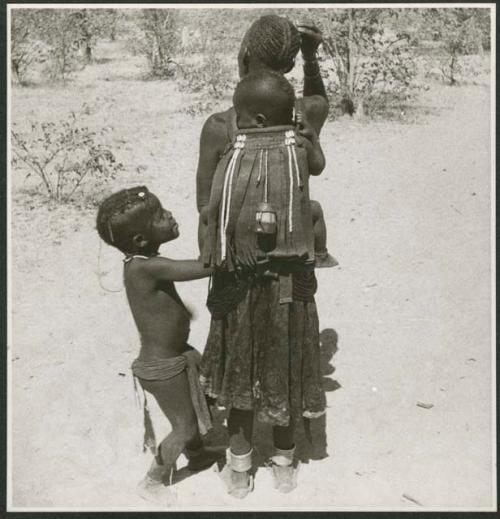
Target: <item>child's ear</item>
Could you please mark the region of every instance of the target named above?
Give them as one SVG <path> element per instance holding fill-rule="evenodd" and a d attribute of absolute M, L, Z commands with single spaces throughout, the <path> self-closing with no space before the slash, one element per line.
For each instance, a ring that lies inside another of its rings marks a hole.
<path fill-rule="evenodd" d="M 136 248 L 141 249 L 147 246 L 149 242 L 148 241 L 142 234 L 136 234 L 132 239 L 133 244 Z"/>
<path fill-rule="evenodd" d="M 259 113 L 255 115 L 255 120 L 258 127 L 261 128 L 265 127 L 267 122 L 267 119 L 265 115 Z"/>

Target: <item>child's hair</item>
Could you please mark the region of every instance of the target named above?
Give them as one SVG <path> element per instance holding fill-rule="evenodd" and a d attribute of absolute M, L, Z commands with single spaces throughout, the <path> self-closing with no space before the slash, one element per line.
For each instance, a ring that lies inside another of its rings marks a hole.
<path fill-rule="evenodd" d="M 108 244 L 117 248 L 125 254 L 134 251 L 133 236 L 140 232 L 148 232 L 151 218 L 158 207 L 158 202 L 155 196 L 144 185 L 129 189 L 124 189 L 111 195 L 102 202 L 99 207 L 96 222 L 96 226 L 99 236 Z"/>
<path fill-rule="evenodd" d="M 254 114 L 262 113 L 267 119 L 277 124 L 287 124 L 291 122 L 295 100 L 295 94 L 294 89 L 290 82 L 280 73 L 270 70 L 260 70 L 245 76 L 237 85 L 233 97 L 233 105 L 238 116 L 243 108 Z"/>
<path fill-rule="evenodd" d="M 290 71 L 294 65 L 294 60 L 300 48 L 300 34 L 296 27 L 286 18 L 275 15 L 265 15 L 254 22 L 250 28 L 248 34 L 248 48 L 250 53 L 273 70 L 285 73 Z"/>

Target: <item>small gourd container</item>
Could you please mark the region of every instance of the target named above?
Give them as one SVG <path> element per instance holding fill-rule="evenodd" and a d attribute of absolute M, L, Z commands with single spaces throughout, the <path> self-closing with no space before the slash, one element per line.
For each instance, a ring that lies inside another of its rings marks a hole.
<path fill-rule="evenodd" d="M 257 208 L 256 217 L 256 223 L 255 230 L 257 234 L 264 234 L 269 235 L 276 234 L 277 230 L 277 222 L 276 213 L 270 203 L 264 202 L 260 202 Z"/>

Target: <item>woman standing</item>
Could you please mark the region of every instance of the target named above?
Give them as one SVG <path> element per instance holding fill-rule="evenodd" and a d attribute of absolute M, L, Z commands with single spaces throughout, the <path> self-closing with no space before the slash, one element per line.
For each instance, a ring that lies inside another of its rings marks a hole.
<path fill-rule="evenodd" d="M 280 303 L 280 277 L 254 275 L 245 287 L 238 286 L 233 278 L 219 274 L 214 277 L 215 296 L 226 302 L 228 294 L 237 295 L 229 312 L 222 318 L 212 318 L 201 369 L 207 393 L 217 399 L 218 404 L 229 408 L 228 425 L 230 440 L 226 470 L 229 492 L 236 497 L 244 498 L 252 487 L 251 470 L 253 417 L 273 425 L 274 455 L 272 461 L 275 486 L 284 493 L 295 488 L 293 461 L 295 448 L 294 439 L 294 422 L 302 417 L 313 418 L 325 413 L 325 397 L 320 383 L 319 354 L 319 325 L 314 295 L 316 288 L 314 273 L 297 271 L 290 274 L 292 302 Z M 256 70 L 269 69 L 282 73 L 290 72 L 294 66 L 296 56 L 301 49 L 304 62 L 304 97 L 297 102 L 297 110 L 303 113 L 309 125 L 319 134 L 328 114 L 328 104 L 316 54 L 317 49 L 322 40 L 320 32 L 312 26 L 295 26 L 285 18 L 271 15 L 259 18 L 245 34 L 238 57 L 240 78 Z M 199 239 L 201 244 L 213 177 L 219 161 L 237 129 L 234 107 L 209 117 L 202 130 L 197 178 L 197 204 L 200 215 Z"/>

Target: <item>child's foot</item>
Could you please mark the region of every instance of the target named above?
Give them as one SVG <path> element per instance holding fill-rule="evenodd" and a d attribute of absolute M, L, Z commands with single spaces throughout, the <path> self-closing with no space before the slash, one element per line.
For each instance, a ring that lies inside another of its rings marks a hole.
<path fill-rule="evenodd" d="M 285 466 L 281 466 L 273 463 L 271 468 L 274 482 L 274 486 L 279 492 L 284 493 L 288 493 L 292 491 L 296 488 L 297 484 L 297 469 L 293 465 Z"/>
<path fill-rule="evenodd" d="M 144 479 L 138 484 L 138 493 L 140 497 L 148 501 L 149 501 L 166 506 L 174 506 L 177 501 L 177 496 L 172 490 L 165 486 L 161 479 L 159 480 L 155 479 L 148 475 L 146 475 Z"/>
<path fill-rule="evenodd" d="M 322 252 L 315 252 L 315 268 L 329 268 L 337 266 L 339 263 L 334 257 L 330 255 L 328 251 Z"/>
<path fill-rule="evenodd" d="M 204 470 L 210 467 L 216 462 L 225 456 L 226 447 L 205 447 L 194 453 L 185 453 L 188 458 L 188 463 L 187 468 L 191 471 L 196 472 Z"/>

